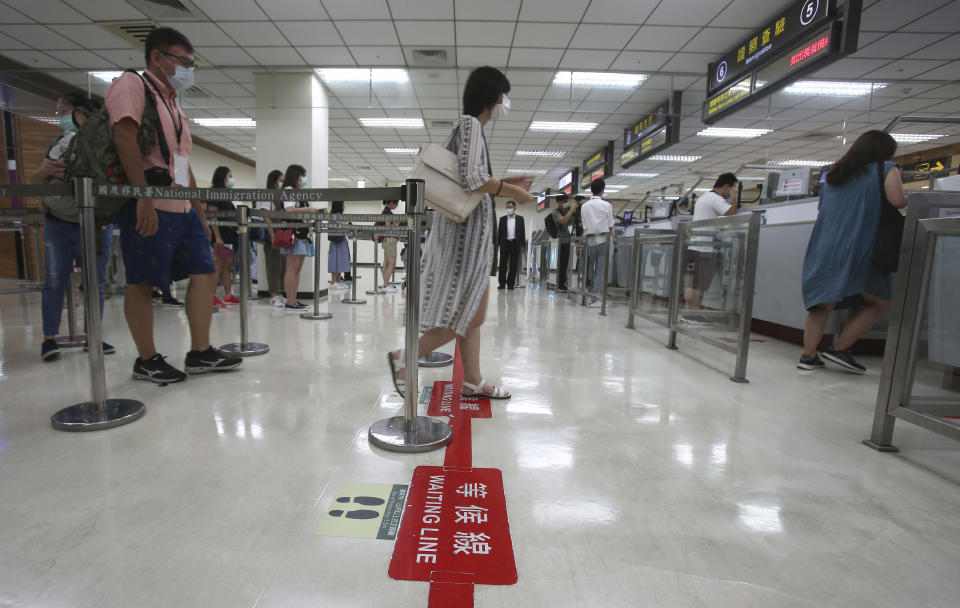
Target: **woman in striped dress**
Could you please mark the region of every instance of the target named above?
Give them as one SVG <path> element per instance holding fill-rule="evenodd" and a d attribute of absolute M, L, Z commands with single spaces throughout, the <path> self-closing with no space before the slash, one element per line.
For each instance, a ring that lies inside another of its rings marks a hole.
<path fill-rule="evenodd" d="M 490 270 L 494 255 L 493 239 L 494 215 L 492 196 L 503 195 L 524 204 L 536 199 L 522 188 L 492 177 L 483 129 L 489 120 L 505 117 L 508 111 L 510 83 L 503 73 L 493 67 L 479 67 L 471 73 L 465 86 L 463 115 L 459 118 L 447 143 L 448 149 L 458 155 L 462 181 L 465 190 L 487 194 L 464 223 L 455 222 L 438 213 L 433 214 L 423 252 L 420 321 L 424 332 L 419 341 L 419 358 L 454 339 L 458 339 L 465 374 L 463 395 L 505 399 L 511 396 L 507 391 L 487 383 L 480 369 L 480 328 L 485 318 Z M 404 355 L 402 348 L 387 355 L 396 388 L 403 395 Z"/>

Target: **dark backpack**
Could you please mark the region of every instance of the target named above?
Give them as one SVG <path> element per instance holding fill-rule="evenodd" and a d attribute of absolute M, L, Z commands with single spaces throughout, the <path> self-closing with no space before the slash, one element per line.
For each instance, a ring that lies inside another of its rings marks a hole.
<path fill-rule="evenodd" d="M 558 228 L 555 219 L 551 213 L 546 216 L 544 220 L 545 225 L 546 229 L 549 234 L 551 238 L 558 238 Z"/>
<path fill-rule="evenodd" d="M 124 184 L 128 182 L 113 140 L 113 132 L 106 105 L 95 112 L 89 113 L 68 146 L 62 160 L 65 166 L 65 180 L 69 182 L 76 177 L 92 177 L 97 183 L 112 184 Z M 169 165 L 170 153 L 161 125 L 155 96 L 145 78 L 134 70 L 125 70 L 137 75 L 143 83 L 146 100 L 137 139 L 141 155 L 149 154 L 155 142 L 159 142 L 164 162 Z M 130 200 L 121 198 L 98 198 L 96 202 L 97 225 L 109 224 Z"/>

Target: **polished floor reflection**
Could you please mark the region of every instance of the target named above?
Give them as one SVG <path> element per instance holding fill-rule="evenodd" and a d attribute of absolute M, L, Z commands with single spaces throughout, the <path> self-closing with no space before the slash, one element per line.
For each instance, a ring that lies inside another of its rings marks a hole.
<path fill-rule="evenodd" d="M 486 376 L 515 393 L 511 402 L 494 404 L 494 418 L 473 422 L 473 465 L 502 469 L 520 582 L 513 586 L 476 588 L 476 607 L 711 606 L 811 607 L 816 606 L 956 606 L 960 581 L 960 445 L 901 422 L 894 437 L 901 454 L 878 454 L 859 444 L 871 428 L 880 360 L 865 358 L 871 372 L 857 377 L 833 371 L 797 373 L 798 347 L 771 340 L 752 344 L 747 386 L 729 382 L 733 356 L 682 337 L 679 352 L 664 349 L 664 329 L 638 319 L 638 331 L 624 330 L 626 308 L 614 305 L 606 318 L 542 290 L 492 291 L 482 361 Z M 368 425 L 401 409 L 384 369 L 384 352 L 401 344 L 403 308 L 399 295 L 369 296 L 367 305 L 328 304 L 333 320 L 312 322 L 271 308 L 264 300 L 251 304 L 250 339 L 270 344 L 270 354 L 246 360 L 241 371 L 160 387 L 130 379 L 133 352 L 118 297 L 107 300 L 105 339 L 119 350 L 105 359 L 110 396 L 140 399 L 148 405 L 146 417 L 126 427 L 90 434 L 57 433 L 48 422 L 52 412 L 88 397 L 87 359 L 80 349 L 67 350 L 55 363 L 40 362 L 41 330 L 38 293 L 0 297 L 0 606 L 129 608 L 135 606 L 270 607 L 427 606 L 427 584 L 392 580 L 386 575 L 393 543 L 314 534 L 338 488 L 344 482 L 409 483 L 415 465 L 443 463 L 443 452 L 405 456 L 377 451 L 365 439 Z M 179 367 L 187 345 L 186 318 L 179 310 L 157 308 L 158 347 Z M 214 316 L 214 343 L 236 342 L 240 330 L 236 305 Z M 449 368 L 423 371 L 424 382 L 449 378 Z"/>

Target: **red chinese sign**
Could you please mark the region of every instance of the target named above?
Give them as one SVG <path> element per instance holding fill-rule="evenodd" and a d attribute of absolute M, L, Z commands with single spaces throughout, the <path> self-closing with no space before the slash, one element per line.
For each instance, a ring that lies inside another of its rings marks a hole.
<path fill-rule="evenodd" d="M 474 584 L 509 585 L 517 582 L 517 573 L 508 522 L 501 470 L 495 469 L 452 470 L 434 466 L 416 467 L 408 494 L 389 571 L 391 577 L 400 580 L 433 581 L 447 573 L 472 576 Z"/>
<path fill-rule="evenodd" d="M 428 416 L 465 416 L 473 418 L 492 418 L 491 405 L 490 399 L 484 398 L 466 398 L 461 396 L 461 391 L 453 381 L 436 381 L 433 386 L 428 411 Z"/>

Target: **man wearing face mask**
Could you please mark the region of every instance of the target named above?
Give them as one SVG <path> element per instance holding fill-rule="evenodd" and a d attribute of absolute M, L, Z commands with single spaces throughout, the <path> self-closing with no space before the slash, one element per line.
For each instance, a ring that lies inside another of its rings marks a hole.
<path fill-rule="evenodd" d="M 82 239 L 78 216 L 74 205 L 58 205 L 48 199 L 50 206 L 45 206 L 46 214 L 43 234 L 45 249 L 45 280 L 41 295 L 41 301 L 44 337 L 41 348 L 42 360 L 53 360 L 59 356 L 60 350 L 56 338 L 60 327 L 66 290 L 70 289 L 74 259 L 81 259 L 81 243 Z M 87 116 L 97 111 L 97 106 L 82 93 L 66 94 L 57 103 L 59 122 L 64 134 L 55 140 L 38 168 L 31 176 L 31 183 L 38 184 L 64 181 L 64 166 L 62 159 L 68 145 Z M 104 275 L 112 241 L 112 226 L 107 226 L 101 231 L 102 245 L 98 263 L 98 283 L 101 316 L 104 302 Z M 103 352 L 108 355 L 116 351 L 111 344 L 103 343 Z"/>
<path fill-rule="evenodd" d="M 579 205 L 576 201 L 571 201 L 567 195 L 557 197 L 557 208 L 551 213 L 557 228 L 558 251 L 557 258 L 557 266 L 558 270 L 557 287 L 558 292 L 567 292 L 568 268 L 570 253 L 570 230 L 575 212 Z"/>
<path fill-rule="evenodd" d="M 201 201 L 154 199 L 139 199 L 130 202 L 119 216 L 123 257 L 126 271 L 125 315 L 139 355 L 133 366 L 133 378 L 160 383 L 176 382 L 186 378 L 186 374 L 167 363 L 154 344 L 151 287 L 190 277 L 185 306 L 191 337 L 191 349 L 185 357 L 185 370 L 193 374 L 234 369 L 242 363 L 241 358 L 229 357 L 211 346 L 209 338 L 216 275 L 209 245 L 210 232 Z M 187 118 L 177 102 L 177 95 L 193 85 L 196 64 L 191 43 L 183 34 L 171 28 L 157 28 L 150 33 L 145 42 L 146 69 L 141 77 L 129 71 L 115 80 L 106 93 L 105 102 L 118 155 L 130 184 L 157 186 L 167 185 L 196 187 L 196 181 L 188 163 L 192 145 Z M 159 126 L 157 138 L 146 155 L 141 152 L 138 137 L 147 101 L 144 82 L 155 102 Z"/>
<path fill-rule="evenodd" d="M 510 291 L 515 289 L 516 280 L 521 250 L 526 246 L 524 218 L 516 215 L 516 202 L 511 200 L 506 203 L 506 214 L 499 219 L 498 238 L 500 248 L 498 282 L 501 290 L 507 287 Z"/>

